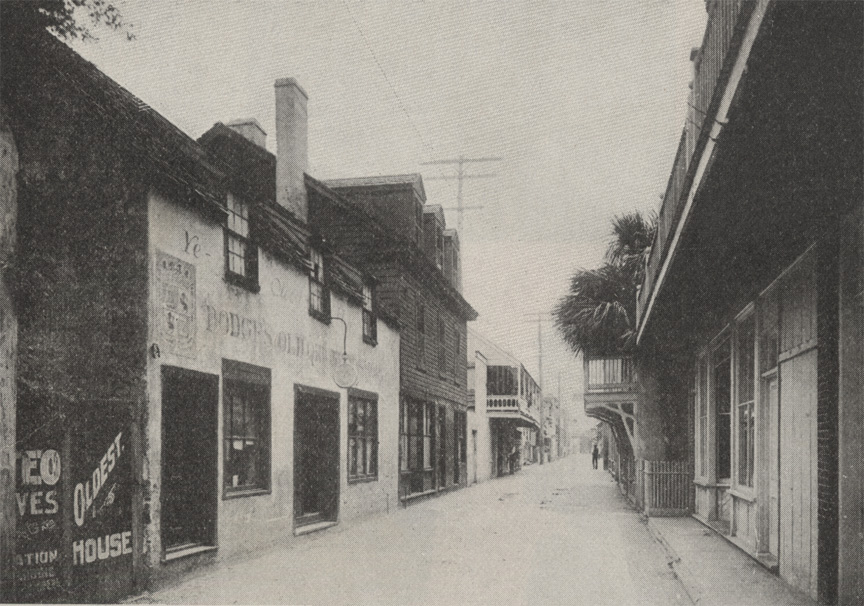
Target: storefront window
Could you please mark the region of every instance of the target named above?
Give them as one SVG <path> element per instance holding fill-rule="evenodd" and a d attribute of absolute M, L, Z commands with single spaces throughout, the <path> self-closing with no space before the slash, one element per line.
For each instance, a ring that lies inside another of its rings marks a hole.
<path fill-rule="evenodd" d="M 731 367 L 730 344 L 727 339 L 713 351 L 712 355 L 713 377 L 713 397 L 716 414 L 716 479 L 721 480 L 728 480 L 731 476 Z"/>
<path fill-rule="evenodd" d="M 224 490 L 226 494 L 249 491 L 270 490 L 270 370 L 232 361 L 224 360 L 223 365 L 223 376 Z"/>
<path fill-rule="evenodd" d="M 738 440 L 737 459 L 738 463 L 737 476 L 737 481 L 740 486 L 753 487 L 754 451 L 754 404 L 755 382 L 755 316 L 751 315 L 739 323 L 737 330 L 737 428 Z"/>
<path fill-rule="evenodd" d="M 377 479 L 378 442 L 377 400 L 373 397 L 349 393 L 348 406 L 348 481 Z"/>
<path fill-rule="evenodd" d="M 707 361 L 704 357 L 699 360 L 697 371 L 698 375 L 697 400 L 697 423 L 698 463 L 699 475 L 704 478 L 708 475 L 708 456 L 709 452 L 708 447 L 708 428 L 709 424 L 708 409 L 708 370 Z"/>

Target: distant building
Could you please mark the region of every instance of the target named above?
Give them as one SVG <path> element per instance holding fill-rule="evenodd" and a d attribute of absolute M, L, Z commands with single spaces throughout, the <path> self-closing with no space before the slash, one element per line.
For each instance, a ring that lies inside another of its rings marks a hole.
<path fill-rule="evenodd" d="M 469 327 L 468 334 L 469 377 L 474 386 L 473 411 L 469 423 L 472 432 L 471 463 L 476 481 L 480 482 L 516 471 L 525 463 L 541 462 L 543 454 L 540 414 L 541 402 L 541 393 L 538 385 L 517 359 L 474 329 Z"/>

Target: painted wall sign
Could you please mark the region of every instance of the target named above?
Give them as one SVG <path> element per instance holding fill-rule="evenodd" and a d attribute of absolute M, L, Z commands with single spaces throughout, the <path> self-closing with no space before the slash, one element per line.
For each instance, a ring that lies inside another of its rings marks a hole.
<path fill-rule="evenodd" d="M 342 351 L 327 347 L 320 343 L 307 340 L 304 335 L 275 330 L 267 320 L 220 308 L 211 304 L 209 297 L 205 296 L 201 305 L 205 331 L 216 335 L 234 338 L 254 344 L 261 349 L 297 359 L 309 369 L 316 370 L 323 375 L 329 374 L 331 369 L 338 367 L 342 364 Z M 383 378 L 384 372 L 380 364 L 368 358 L 360 359 L 350 354 L 348 360 L 356 369 L 361 377 L 379 379 Z"/>
<path fill-rule="evenodd" d="M 61 477 L 65 472 L 59 451 L 60 445 L 59 437 L 52 438 L 43 434 L 29 442 L 34 445 L 40 443 L 45 447 L 30 447 L 18 451 L 16 479 L 17 528 L 15 561 L 18 598 L 24 601 L 42 601 L 57 598 L 62 590 L 62 522 L 60 505 L 62 494 Z"/>
<path fill-rule="evenodd" d="M 94 519 L 101 508 L 96 506 L 100 502 L 96 499 L 104 486 L 108 485 L 109 479 L 116 466 L 117 460 L 122 454 L 121 438 L 123 434 L 120 431 L 111 443 L 90 476 L 84 482 L 76 484 L 73 495 L 74 517 L 77 526 L 83 526 L 87 512 L 91 511 Z M 110 506 L 113 502 L 116 482 L 108 492 L 108 496 L 102 500 L 102 507 Z"/>
<path fill-rule="evenodd" d="M 158 250 L 155 256 L 156 267 L 155 272 L 157 300 L 160 307 L 158 333 L 160 342 L 165 350 L 184 357 L 196 357 L 196 285 L 195 266 Z"/>
<path fill-rule="evenodd" d="M 105 415 L 97 419 L 98 409 L 90 410 L 88 419 L 81 419 L 82 431 L 77 432 L 72 441 L 74 464 L 72 471 L 69 522 L 71 526 L 70 541 L 64 545 L 64 555 L 69 571 L 73 594 L 94 601 L 114 601 L 131 591 L 133 541 L 131 533 L 133 484 L 129 432 L 123 412 L 126 406 L 118 406 L 116 417 Z"/>

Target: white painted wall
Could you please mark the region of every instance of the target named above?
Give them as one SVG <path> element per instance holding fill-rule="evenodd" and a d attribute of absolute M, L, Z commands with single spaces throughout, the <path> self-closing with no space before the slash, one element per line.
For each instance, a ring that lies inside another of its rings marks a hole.
<path fill-rule="evenodd" d="M 286 540 L 293 535 L 293 450 L 294 386 L 298 384 L 340 393 L 340 522 L 393 508 L 397 502 L 398 459 L 399 333 L 378 320 L 378 346 L 363 344 L 361 309 L 332 294 L 331 315 L 344 318 L 348 325 L 347 350 L 358 369 L 357 388 L 378 394 L 379 472 L 377 481 L 349 485 L 347 481 L 347 391 L 336 386 L 331 376 L 331 361 L 341 359 L 343 327 L 338 321 L 326 326 L 308 314 L 308 279 L 305 273 L 276 261 L 266 251 L 259 251 L 259 294 L 224 282 L 223 227 L 191 210 L 175 204 L 152 192 L 149 199 L 150 267 L 149 342 L 158 344 L 162 354 L 158 360 L 148 355 L 148 378 L 149 417 L 144 475 L 151 488 L 150 523 L 145 534 L 151 566 L 157 564 L 162 552 L 159 527 L 161 406 L 161 366 L 168 365 L 219 375 L 223 358 L 271 368 L 271 494 L 222 500 L 222 404 L 219 415 L 220 456 L 219 465 L 218 543 L 220 556 Z M 156 263 L 163 254 L 193 266 L 195 291 L 189 306 L 195 336 L 184 341 L 167 330 Z"/>

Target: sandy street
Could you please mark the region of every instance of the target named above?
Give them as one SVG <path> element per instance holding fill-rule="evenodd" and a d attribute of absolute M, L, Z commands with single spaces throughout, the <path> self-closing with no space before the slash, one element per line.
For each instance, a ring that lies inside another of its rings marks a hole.
<path fill-rule="evenodd" d="M 667 564 L 665 555 L 636 513 L 627 506 L 607 472 L 591 470 L 590 457 L 577 455 L 545 465 L 527 467 L 517 474 L 478 485 L 383 516 L 338 527 L 245 561 L 226 563 L 151 596 L 158 603 L 423 604 L 690 604 L 689 599 Z"/>

